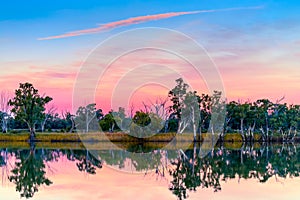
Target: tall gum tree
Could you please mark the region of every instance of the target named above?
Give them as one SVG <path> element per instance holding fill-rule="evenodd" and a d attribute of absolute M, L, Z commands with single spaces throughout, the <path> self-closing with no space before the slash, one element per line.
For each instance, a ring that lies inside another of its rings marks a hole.
<path fill-rule="evenodd" d="M 35 130 L 36 124 L 38 124 L 44 118 L 45 106 L 48 103 L 52 100 L 52 98 L 48 96 L 43 96 L 39 95 L 38 90 L 34 88 L 33 84 L 26 82 L 28 83 L 20 83 L 19 88 L 20 89 L 15 90 L 15 97 L 9 100 L 8 104 L 12 107 L 11 112 L 16 116 L 14 117 L 18 120 L 24 121 L 27 125 L 30 132 L 30 141 L 34 140 L 35 138 Z"/>

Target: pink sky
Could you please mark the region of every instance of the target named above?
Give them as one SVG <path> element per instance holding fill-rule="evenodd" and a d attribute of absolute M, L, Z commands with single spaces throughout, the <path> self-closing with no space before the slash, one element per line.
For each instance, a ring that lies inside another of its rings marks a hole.
<path fill-rule="evenodd" d="M 300 95 L 299 92 L 299 70 L 292 68 L 289 69 L 289 64 L 269 61 L 266 65 L 256 62 L 244 64 L 245 61 L 239 61 L 229 58 L 216 58 L 214 60 L 219 67 L 220 72 L 228 100 L 238 100 L 240 99 L 245 101 L 249 99 L 253 101 L 260 98 L 268 98 L 275 101 L 285 95 L 284 101 L 290 103 L 299 104 Z M 65 72 L 57 72 L 49 69 L 36 72 L 32 70 L 22 73 L 10 73 L 1 77 L 0 84 L 6 88 L 12 95 L 14 90 L 18 87 L 18 82 L 31 82 L 39 90 L 41 94 L 45 93 L 54 99 L 52 103 L 60 110 L 72 110 L 72 93 L 77 71 L 81 67 L 72 65 L 72 69 Z M 107 75 L 102 79 L 102 84 L 98 86 L 96 93 L 96 102 L 99 107 L 107 111 L 111 109 L 111 97 L 115 87 L 123 87 L 115 84 L 124 73 L 125 68 L 119 63 L 115 63 L 120 66 L 107 71 Z M 157 81 L 158 84 L 152 83 L 147 83 L 138 85 L 137 91 L 132 91 L 136 99 L 141 99 L 136 104 L 158 97 L 167 97 L 168 88 L 162 85 L 158 86 L 161 81 Z M 186 73 L 186 77 L 192 77 L 188 80 L 194 85 L 200 86 L 196 90 L 200 93 L 207 93 L 207 89 L 201 77 L 196 79 L 190 74 Z M 177 66 L 184 67 L 180 61 L 169 59 L 160 60 L 161 66 Z M 175 85 L 175 79 L 181 77 L 172 72 L 168 74 L 168 70 L 164 70 L 166 74 L 161 78 L 168 78 L 168 83 Z M 123 80 L 127 84 L 131 84 L 128 78 L 139 77 L 137 73 L 143 73 L 143 70 L 135 70 Z M 131 98 L 131 94 L 127 94 L 117 93 L 115 98 L 123 94 L 124 100 L 119 103 L 121 104 Z M 127 58 L 126 62 L 128 66 L 134 65 L 139 60 L 131 58 Z M 267 65 L 275 66 L 277 68 L 269 68 Z M 125 58 L 119 61 L 123 64 Z M 119 107 L 115 102 L 114 108 Z M 164 73 L 162 67 L 160 73 Z"/>
<path fill-rule="evenodd" d="M 199 74 L 194 73 L 190 70 L 186 71 L 189 66 L 181 60 L 175 57 L 164 55 L 159 55 L 155 56 L 152 51 L 147 52 L 138 52 L 124 56 L 117 60 L 105 73 L 102 77 L 95 94 L 96 102 L 98 106 L 106 111 L 113 107 L 115 109 L 119 106 L 118 103 L 124 107 L 124 102 L 128 102 L 132 98 L 139 99 L 136 104 L 153 99 L 157 97 L 167 97 L 168 89 L 175 85 L 175 79 L 183 76 L 193 86 L 198 86 L 194 89 L 201 93 L 207 93 L 207 88 L 203 79 Z M 300 90 L 299 80 L 300 74 L 297 68 L 291 67 L 293 60 L 286 60 L 279 58 L 272 60 L 267 60 L 252 52 L 249 56 L 227 55 L 219 55 L 212 53 L 211 56 L 218 67 L 224 86 L 228 100 L 249 100 L 253 101 L 260 98 L 268 98 L 273 101 L 285 96 L 284 102 L 299 104 L 300 95 L 298 91 Z M 72 110 L 72 94 L 77 72 L 80 68 L 81 61 L 73 61 L 66 70 L 58 70 L 59 68 L 36 66 L 24 63 L 26 71 L 8 71 L 4 74 L 1 74 L 0 84 L 12 94 L 17 87 L 19 82 L 31 82 L 39 90 L 41 94 L 45 93 L 54 99 L 51 104 L 55 105 L 59 110 Z M 150 83 L 143 83 L 145 73 L 156 73 L 162 75 L 158 77 Z M 129 94 L 125 93 L 127 88 L 135 85 L 137 87 Z M 15 64 L 6 63 L 7 67 L 13 69 Z M 147 66 L 143 66 L 144 63 L 148 64 L 148 72 Z M 114 105 L 111 106 L 112 96 Z"/>

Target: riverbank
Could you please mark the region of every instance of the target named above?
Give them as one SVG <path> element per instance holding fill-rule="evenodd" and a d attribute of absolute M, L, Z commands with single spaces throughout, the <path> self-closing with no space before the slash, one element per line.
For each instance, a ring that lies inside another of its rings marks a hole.
<path fill-rule="evenodd" d="M 169 142 L 175 139 L 178 142 L 193 142 L 193 134 L 187 134 L 165 133 L 161 133 L 145 138 L 140 138 L 134 137 L 125 133 L 119 132 L 109 133 L 111 132 L 103 132 L 81 133 L 69 133 L 41 132 L 37 132 L 36 135 L 35 142 L 103 142 L 108 141 L 115 142 L 136 142 L 140 143 L 155 142 Z M 0 142 L 27 142 L 29 137 L 29 132 L 23 132 L 19 133 L 0 133 Z M 229 133 L 224 135 L 222 142 L 236 143 L 240 143 L 244 142 L 241 134 L 237 133 Z M 200 139 L 199 134 L 196 138 L 197 142 L 210 141 L 212 140 L 212 136 L 206 133 L 202 133 Z M 269 142 L 284 142 L 283 138 L 279 136 L 269 136 Z M 253 140 L 250 142 L 264 142 L 260 134 L 254 134 Z M 300 136 L 294 138 L 293 142 L 300 142 Z M 214 137 L 214 140 L 218 139 L 218 137 Z"/>

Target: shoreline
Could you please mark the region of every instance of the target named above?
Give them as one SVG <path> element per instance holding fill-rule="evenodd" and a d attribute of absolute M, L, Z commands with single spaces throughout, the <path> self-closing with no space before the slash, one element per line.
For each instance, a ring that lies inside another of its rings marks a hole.
<path fill-rule="evenodd" d="M 102 141 L 125 142 L 168 142 L 172 140 L 176 136 L 177 140 L 185 142 L 193 142 L 193 134 L 185 133 L 181 134 L 177 134 L 173 132 L 169 133 L 159 133 L 149 137 L 140 138 L 132 136 L 122 132 L 102 132 L 80 133 L 68 133 L 46 132 L 37 132 L 34 142 L 75 142 L 86 141 L 90 142 L 97 141 Z M 13 141 L 27 141 L 30 135 L 30 132 L 23 132 L 21 133 L 0 133 L 0 142 Z M 222 142 L 251 142 L 249 141 L 243 141 L 242 135 L 239 133 L 228 133 L 223 136 Z M 201 142 L 205 139 L 210 139 L 212 136 L 206 133 L 202 133 L 200 138 L 198 134 L 195 142 Z M 269 136 L 269 142 L 280 142 L 284 141 L 284 138 L 280 136 Z M 262 140 L 262 136 L 259 134 L 254 134 L 252 142 L 268 142 Z M 300 142 L 300 136 L 295 136 L 294 142 Z M 216 138 L 220 141 L 220 137 Z"/>

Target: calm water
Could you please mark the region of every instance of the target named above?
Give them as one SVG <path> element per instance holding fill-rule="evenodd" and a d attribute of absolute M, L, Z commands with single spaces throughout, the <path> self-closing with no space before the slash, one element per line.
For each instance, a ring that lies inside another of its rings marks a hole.
<path fill-rule="evenodd" d="M 0 189 L 1 199 L 18 199 L 22 198 L 39 199 L 81 199 L 186 199 L 252 199 L 299 199 L 300 192 L 299 188 L 300 184 L 299 172 L 300 168 L 300 146 L 292 144 L 279 145 L 244 146 L 235 150 L 223 147 L 216 147 L 201 157 L 201 148 L 197 147 L 185 151 L 177 150 L 161 150 L 149 149 L 145 150 L 139 145 L 133 152 L 130 148 L 126 150 L 108 150 L 62 149 L 45 149 L 38 147 L 31 147 L 31 149 L 22 149 L 2 148 L 0 160 L 1 172 L 1 185 Z"/>

